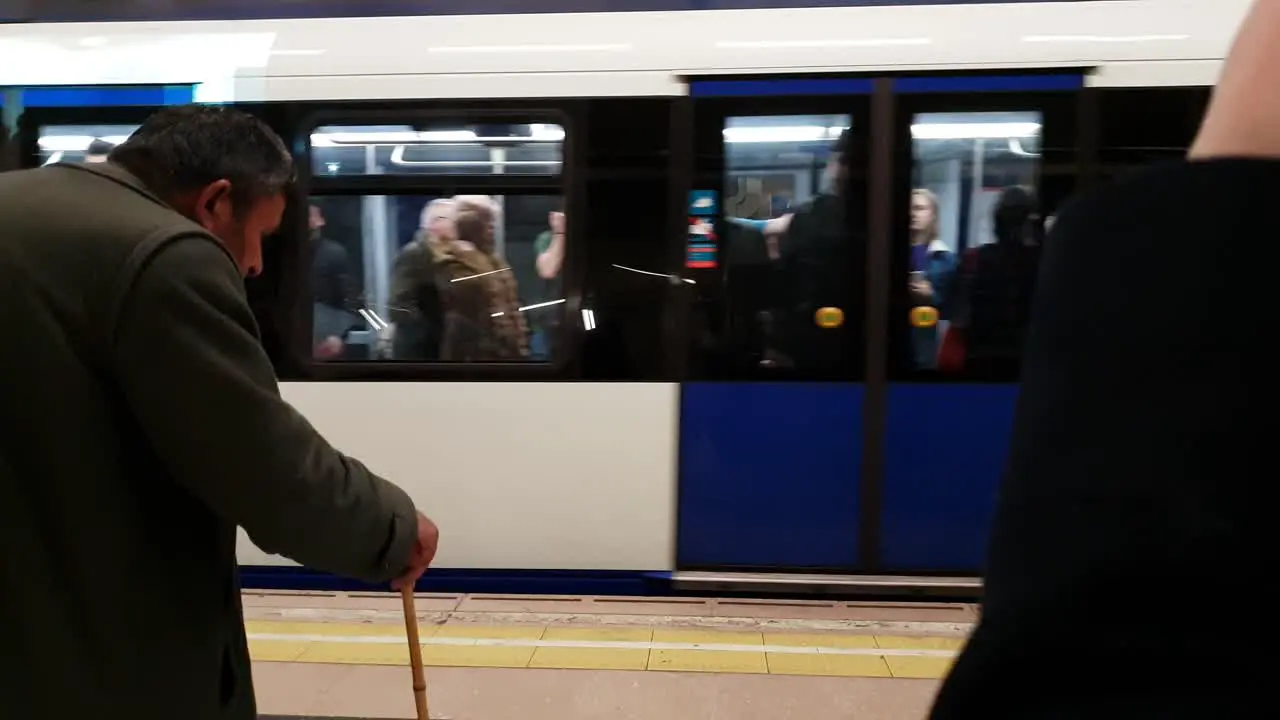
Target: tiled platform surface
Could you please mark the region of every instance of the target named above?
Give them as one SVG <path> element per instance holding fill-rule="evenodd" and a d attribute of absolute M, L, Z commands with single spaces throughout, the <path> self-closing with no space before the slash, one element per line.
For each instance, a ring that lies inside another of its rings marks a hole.
<path fill-rule="evenodd" d="M 963 635 L 977 618 L 976 605 L 952 603 L 886 603 L 864 602 L 740 600 L 687 598 L 588 597 L 476 595 L 423 595 L 417 597 L 417 610 L 421 622 L 435 624 L 446 622 L 492 624 L 516 619 L 551 624 L 599 624 L 644 625 L 659 622 L 693 627 L 763 629 L 797 626 L 834 630 L 889 628 L 909 629 L 914 622 L 931 632 L 950 632 Z M 383 623 L 400 622 L 400 597 L 387 593 L 318 593 L 277 591 L 244 593 L 245 614 L 247 620 L 314 620 Z"/>
<path fill-rule="evenodd" d="M 433 716 L 462 720 L 917 720 L 925 716 L 938 686 L 937 681 L 881 679 L 651 672 L 434 668 L 427 672 Z M 254 668 L 259 708 L 263 715 L 327 718 L 413 718 L 414 711 L 409 674 L 405 668 L 380 666 L 256 663 Z"/>
<path fill-rule="evenodd" d="M 972 606 L 819 602 L 784 602 L 681 599 L 466 596 L 422 596 L 418 601 L 425 664 L 440 667 L 639 671 L 763 675 L 938 679 L 945 674 L 977 614 Z M 246 614 L 253 658 L 261 662 L 386 666 L 405 666 L 408 662 L 399 598 L 391 595 L 246 594 Z"/>

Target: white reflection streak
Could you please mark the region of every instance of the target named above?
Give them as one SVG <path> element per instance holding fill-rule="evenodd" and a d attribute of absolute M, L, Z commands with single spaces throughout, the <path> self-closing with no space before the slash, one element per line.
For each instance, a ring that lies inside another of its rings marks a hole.
<path fill-rule="evenodd" d="M 614 263 L 613 262 L 612 266 L 619 269 L 636 273 L 665 278 L 673 280 L 679 280 L 688 284 L 696 284 L 696 281 L 688 278 L 684 278 L 674 274 L 662 273 L 642 270 Z"/>
<path fill-rule="evenodd" d="M 478 278 L 493 274 L 510 270 L 510 268 L 500 268 L 500 269 L 489 271 L 482 273 L 456 278 L 450 280 L 451 283 Z"/>
<path fill-rule="evenodd" d="M 596 327 L 595 315 L 593 310 L 584 308 L 581 312 L 582 316 L 584 330 L 590 331 L 595 329 Z"/>
<path fill-rule="evenodd" d="M 568 300 L 564 299 L 558 299 L 556 300 L 550 301 L 519 307 L 516 312 L 521 312 L 548 307 L 564 303 Z M 491 317 L 498 317 L 504 315 L 505 311 L 495 313 L 491 313 Z"/>
<path fill-rule="evenodd" d="M 356 311 L 365 321 L 371 327 L 375 330 L 379 331 L 387 327 L 386 323 L 381 320 L 376 314 L 369 310 L 364 308 L 360 308 Z"/>
<path fill-rule="evenodd" d="M 551 301 L 543 302 L 521 307 L 519 309 L 520 312 L 561 304 L 566 302 L 566 299 L 559 299 Z"/>

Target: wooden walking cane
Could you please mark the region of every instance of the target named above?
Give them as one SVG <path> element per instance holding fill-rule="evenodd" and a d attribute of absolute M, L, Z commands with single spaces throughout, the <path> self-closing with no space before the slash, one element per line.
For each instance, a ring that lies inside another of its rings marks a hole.
<path fill-rule="evenodd" d="M 402 590 L 403 611 L 409 648 L 415 700 L 417 712 L 417 720 L 429 720 L 428 706 L 417 615 L 416 614 L 413 584 L 407 584 Z"/>

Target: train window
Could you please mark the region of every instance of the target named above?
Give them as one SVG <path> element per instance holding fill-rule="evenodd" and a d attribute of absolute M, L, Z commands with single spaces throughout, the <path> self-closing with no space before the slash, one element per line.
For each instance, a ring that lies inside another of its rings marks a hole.
<path fill-rule="evenodd" d="M 847 205 L 851 166 L 847 161 L 854 119 L 848 114 L 810 114 L 802 115 L 726 116 L 722 124 L 723 238 L 719 238 L 717 262 L 723 262 L 722 304 L 725 316 L 720 321 L 725 365 L 712 372 L 735 375 L 850 379 L 858 366 L 852 357 L 861 350 L 854 328 L 861 327 L 854 256 L 860 249 L 851 241 Z M 698 243 L 704 239 L 691 224 L 688 267 L 699 268 Z"/>
<path fill-rule="evenodd" d="M 564 129 L 555 123 L 507 124 L 486 123 L 422 128 L 409 125 L 343 126 L 320 126 L 310 136 L 313 177 L 336 177 L 357 175 L 559 175 L 563 161 Z"/>
<path fill-rule="evenodd" d="M 425 194 L 384 196 L 329 195 L 312 197 L 308 213 L 313 248 L 311 274 L 314 358 L 325 361 L 482 362 L 548 362 L 553 354 L 552 341 L 566 305 L 559 278 L 565 251 L 563 207 L 559 196 L 522 194 L 501 196 L 465 195 L 449 197 Z"/>
<path fill-rule="evenodd" d="M 907 279 L 910 363 L 915 370 L 978 378 L 1016 378 L 1038 263 L 1041 226 L 1037 198 L 1043 119 L 1040 112 L 960 112 L 916 114 L 911 127 L 913 163 Z"/>
<path fill-rule="evenodd" d="M 103 162 L 111 149 L 123 142 L 139 127 L 135 124 L 129 125 L 50 125 L 41 128 L 38 139 L 38 158 L 41 165 L 63 162 Z"/>

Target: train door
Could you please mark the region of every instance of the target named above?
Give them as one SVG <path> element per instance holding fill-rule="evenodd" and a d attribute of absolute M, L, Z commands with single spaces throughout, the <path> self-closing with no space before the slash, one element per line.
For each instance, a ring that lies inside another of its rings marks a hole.
<path fill-rule="evenodd" d="M 679 448 L 678 566 L 685 571 L 729 569 L 847 571 L 859 566 L 860 472 L 862 439 L 865 207 L 872 80 L 822 78 L 692 81 L 684 120 L 691 133 L 691 187 L 686 207 L 684 277 L 695 297 L 690 315 L 691 356 L 682 388 Z"/>
<path fill-rule="evenodd" d="M 890 267 L 889 382 L 885 401 L 879 559 L 884 570 L 970 572 L 980 570 L 1010 437 L 1022 346 L 1046 223 L 1057 205 L 1076 189 L 1080 169 L 1078 114 L 1083 78 L 1077 74 L 985 77 L 900 77 L 895 82 L 895 217 Z"/>

